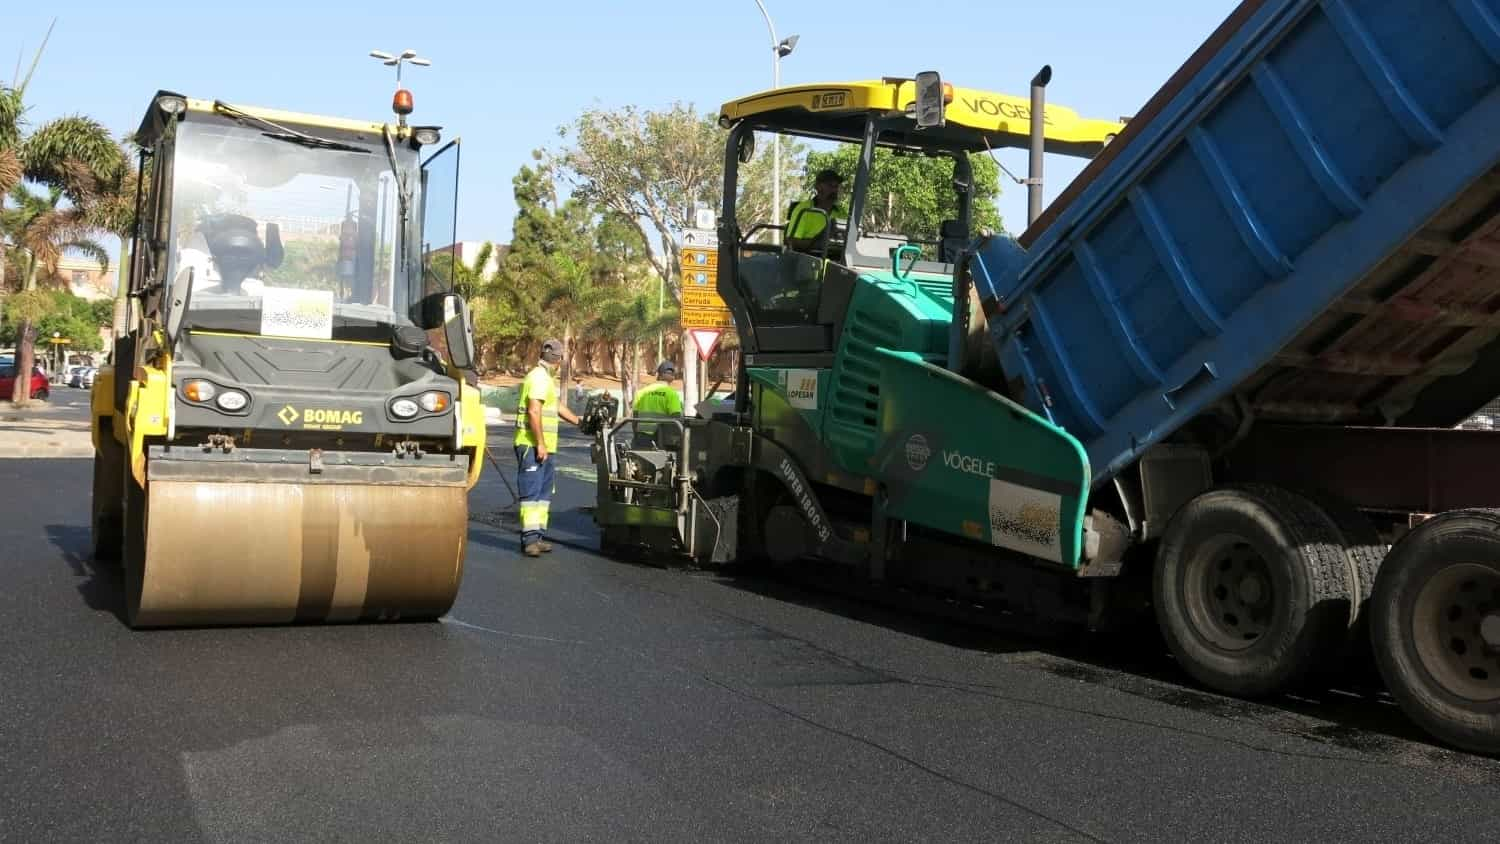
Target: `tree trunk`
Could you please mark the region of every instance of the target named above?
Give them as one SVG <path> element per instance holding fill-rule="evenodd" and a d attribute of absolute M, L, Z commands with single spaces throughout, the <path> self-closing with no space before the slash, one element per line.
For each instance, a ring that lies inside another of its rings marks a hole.
<path fill-rule="evenodd" d="M 35 325 L 29 320 L 23 320 L 18 327 L 16 344 L 15 367 L 16 378 L 12 394 L 12 402 L 17 406 L 28 406 L 30 402 L 31 372 L 35 364 L 34 348 Z M 29 292 L 35 288 L 39 263 L 35 255 L 28 252 L 26 253 L 27 261 L 22 290 Z"/>
<path fill-rule="evenodd" d="M 630 347 L 630 356 L 628 362 L 627 368 L 631 386 L 632 404 L 638 388 L 641 354 L 641 343 L 638 341 L 633 341 Z"/>
<path fill-rule="evenodd" d="M 16 406 L 27 406 L 30 402 L 31 373 L 34 366 L 34 358 L 33 345 L 35 332 L 33 323 L 28 320 L 20 323 L 17 334 L 15 365 L 16 378 L 11 399 Z"/>
<path fill-rule="evenodd" d="M 620 364 L 617 368 L 618 378 L 621 388 L 621 416 L 628 416 L 634 404 L 634 389 L 629 368 L 625 365 L 627 350 L 630 344 L 621 344 L 618 354 Z"/>
<path fill-rule="evenodd" d="M 124 335 L 127 329 L 126 322 L 128 311 L 129 273 L 132 257 L 130 240 L 122 238 L 121 256 L 117 271 L 117 288 L 114 301 L 112 325 L 112 339 L 117 339 Z"/>
<path fill-rule="evenodd" d="M 571 386 L 571 377 L 573 368 L 574 346 L 571 330 L 571 321 L 565 321 L 562 340 L 564 353 L 560 369 L 560 388 L 567 391 Z"/>

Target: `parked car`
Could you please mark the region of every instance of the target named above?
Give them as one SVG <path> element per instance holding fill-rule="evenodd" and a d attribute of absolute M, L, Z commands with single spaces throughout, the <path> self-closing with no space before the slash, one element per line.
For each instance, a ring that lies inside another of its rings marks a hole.
<path fill-rule="evenodd" d="M 69 367 L 66 372 L 66 382 L 68 386 L 78 388 L 84 387 L 83 375 L 90 368 L 85 365 L 75 365 Z"/>
<path fill-rule="evenodd" d="M 31 398 L 45 400 L 49 397 L 50 393 L 48 378 L 39 367 L 33 369 L 31 380 Z M 11 395 L 14 388 L 16 378 L 14 365 L 0 366 L 0 400 L 6 399 Z"/>
<path fill-rule="evenodd" d="M 94 385 L 99 368 L 90 366 L 85 370 L 83 387 L 91 390 Z"/>

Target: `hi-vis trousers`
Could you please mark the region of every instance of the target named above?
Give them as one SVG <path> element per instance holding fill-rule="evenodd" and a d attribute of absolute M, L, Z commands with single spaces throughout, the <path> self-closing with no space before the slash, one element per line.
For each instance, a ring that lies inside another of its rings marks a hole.
<path fill-rule="evenodd" d="M 547 530 L 547 513 L 552 507 L 552 493 L 556 491 L 556 454 L 547 454 L 547 460 L 537 463 L 537 450 L 529 445 L 516 445 L 516 462 L 521 466 L 516 472 L 516 488 L 520 493 L 520 547 L 525 547 L 532 543 L 540 543 L 541 537 Z"/>
<path fill-rule="evenodd" d="M 518 463 L 518 489 L 520 500 L 521 540 L 523 547 L 541 541 L 548 526 L 550 502 L 555 490 L 555 454 L 550 453 L 544 462 L 537 462 L 535 447 L 518 445 L 515 449 Z"/>
<path fill-rule="evenodd" d="M 516 445 L 516 462 L 521 466 L 516 472 L 516 488 L 520 493 L 520 547 L 525 547 L 532 543 L 539 543 L 547 530 L 547 513 L 552 507 L 552 493 L 556 491 L 556 454 L 547 454 L 547 460 L 537 463 L 537 450 L 529 445 Z"/>

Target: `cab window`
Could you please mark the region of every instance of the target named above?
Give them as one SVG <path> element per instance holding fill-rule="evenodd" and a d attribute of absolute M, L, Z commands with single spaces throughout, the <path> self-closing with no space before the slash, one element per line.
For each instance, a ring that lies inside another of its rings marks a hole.
<path fill-rule="evenodd" d="M 739 277 L 748 296 L 753 318 L 759 325 L 800 325 L 816 322 L 826 261 L 842 263 L 852 174 L 842 177 L 838 199 L 830 214 L 816 207 L 811 201 L 815 194 L 814 177 L 804 164 L 815 151 L 799 139 L 782 136 L 782 193 L 779 218 L 773 209 L 773 134 L 760 132 L 755 133 L 754 155 L 748 163 L 741 163 L 737 183 L 736 216 L 742 237 L 738 265 Z M 835 146 L 818 142 L 820 149 Z"/>

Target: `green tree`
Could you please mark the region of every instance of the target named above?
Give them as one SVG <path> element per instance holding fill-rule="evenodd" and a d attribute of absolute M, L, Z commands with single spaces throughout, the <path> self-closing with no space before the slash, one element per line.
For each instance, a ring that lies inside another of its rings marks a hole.
<path fill-rule="evenodd" d="M 523 166 L 512 181 L 518 210 L 513 226 L 513 238 L 500 270 L 498 284 L 508 295 L 508 303 L 529 341 L 540 341 L 543 334 L 558 332 L 569 351 L 561 369 L 565 385 L 571 376 L 574 353 L 573 332 L 585 322 L 582 316 L 593 303 L 595 214 L 580 198 L 558 199 L 554 166 L 537 152 L 535 166 Z M 523 367 L 533 361 L 521 360 Z"/>
<path fill-rule="evenodd" d="M 658 112 L 630 106 L 617 109 L 589 108 L 564 130 L 565 146 L 553 159 L 560 175 L 571 183 L 575 196 L 637 229 L 641 242 L 651 247 L 643 254 L 674 305 L 680 302 L 680 234 L 691 225 L 693 209 L 699 201 L 718 211 L 722 202 L 726 134 L 713 114 L 701 114 L 691 105 L 678 103 Z M 771 221 L 770 194 L 772 166 L 769 144 L 744 170 L 744 189 L 735 202 L 749 220 Z M 682 368 L 689 393 L 697 389 L 697 356 L 685 355 Z M 785 173 L 794 172 L 800 152 L 790 143 L 782 161 Z M 784 175 L 784 185 L 793 182 Z"/>
<path fill-rule="evenodd" d="M 888 149 L 878 149 L 860 225 L 864 231 L 898 233 L 915 239 L 937 241 L 941 221 L 956 218 L 957 206 L 952 184 L 954 166 L 952 159 L 914 154 L 900 154 Z M 1000 192 L 999 169 L 994 160 L 983 154 L 972 154 L 970 160 L 974 173 L 973 233 L 985 228 L 1000 231 L 1001 223 L 996 203 Z M 808 154 L 804 188 L 810 196 L 815 173 L 831 168 L 843 175 L 846 185 L 852 186 L 860 152 L 857 146 L 845 144 L 831 150 Z"/>
<path fill-rule="evenodd" d="M 41 290 L 34 293 L 39 305 L 34 313 L 22 314 L 12 310 L 0 323 L 0 343 L 10 344 L 16 341 L 19 326 L 15 320 L 29 315 L 35 322 L 35 330 L 40 338 L 51 338 L 54 333 L 71 341 L 67 346 L 69 352 L 100 351 L 102 347 L 99 330 L 110 324 L 113 308 L 110 300 L 90 301 L 77 296 L 66 290 Z"/>

